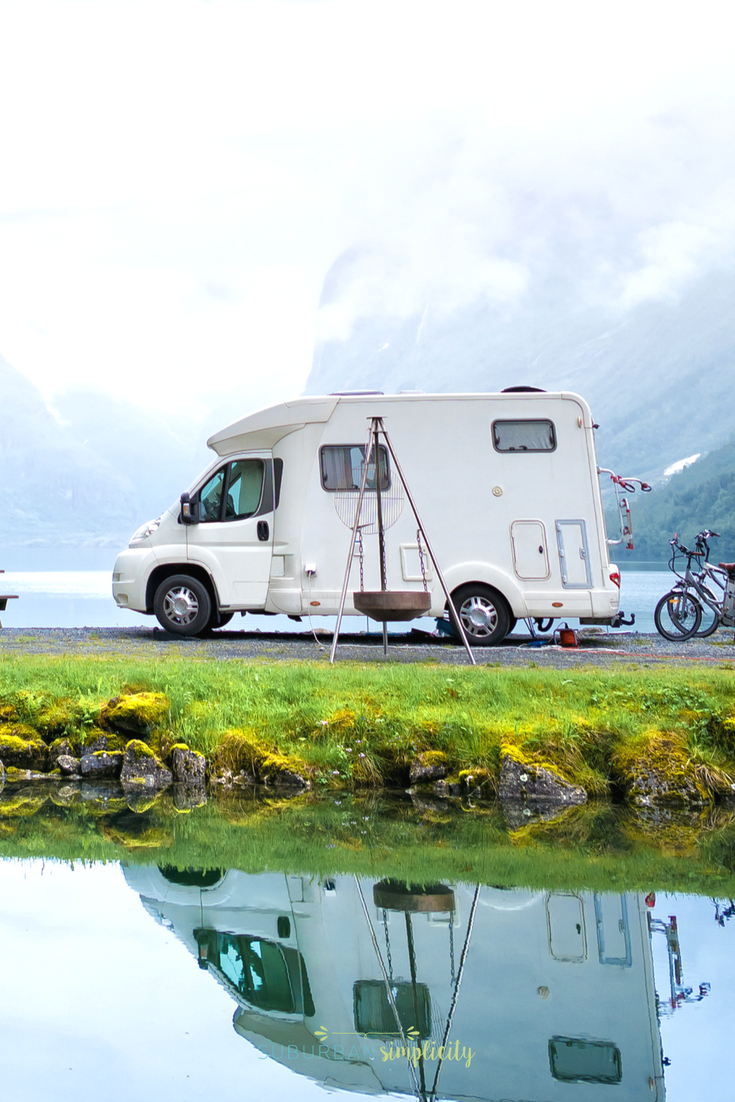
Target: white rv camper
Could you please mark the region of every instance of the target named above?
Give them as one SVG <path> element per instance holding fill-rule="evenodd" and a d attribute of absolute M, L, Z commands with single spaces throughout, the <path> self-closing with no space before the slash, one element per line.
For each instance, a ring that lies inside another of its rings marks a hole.
<path fill-rule="evenodd" d="M 338 614 L 347 563 L 353 557 L 344 614 L 357 616 L 352 594 L 382 588 L 374 524 L 361 522 L 354 545 L 352 534 L 372 417 L 381 417 L 446 584 L 471 643 L 487 646 L 501 641 L 520 618 L 578 620 L 609 625 L 617 623 L 620 576 L 608 552 L 606 535 L 591 413 L 583 398 L 569 392 L 547 393 L 528 388 L 493 394 L 355 394 L 300 398 L 253 413 L 208 439 L 217 458 L 162 517 L 141 527 L 114 566 L 113 594 L 118 606 L 157 616 L 164 629 L 177 635 L 196 635 L 227 623 L 236 612 L 279 613 L 294 617 Z M 380 495 L 385 528 L 385 568 L 388 590 L 428 592 L 430 616 L 444 617 L 447 603 L 388 449 L 382 445 L 367 474 L 365 506 Z"/>

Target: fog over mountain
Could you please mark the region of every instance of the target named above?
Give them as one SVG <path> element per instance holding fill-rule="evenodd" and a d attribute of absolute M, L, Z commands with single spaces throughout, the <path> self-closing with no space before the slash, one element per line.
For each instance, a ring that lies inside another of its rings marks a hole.
<path fill-rule="evenodd" d="M 549 271 L 538 287 L 511 304 L 479 301 L 450 310 L 435 310 L 430 303 L 405 317 L 376 314 L 356 318 L 346 339 L 323 340 L 317 348 L 306 393 L 350 389 L 450 391 L 493 391 L 516 385 L 533 385 L 549 390 L 574 390 L 587 399 L 600 426 L 597 437 L 600 463 L 623 473 L 657 479 L 669 465 L 696 452 L 707 453 L 735 436 L 735 405 L 729 396 L 735 379 L 735 274 L 731 268 L 711 271 L 673 295 L 617 307 L 582 300 L 569 285 L 560 266 L 558 283 Z M 325 285 L 321 309 L 352 299 L 368 268 L 376 269 L 376 256 L 356 249 L 336 262 Z"/>
<path fill-rule="evenodd" d="M 189 439 L 175 436 L 162 419 L 126 402 L 81 389 L 60 393 L 52 410 L 32 383 L 0 357 L 0 390 L 3 412 L 0 422 L 0 507 L 3 519 L 0 534 L 1 566 L 8 568 L 92 564 L 101 561 L 90 554 L 74 559 L 78 551 L 106 550 L 105 561 L 128 542 L 133 531 L 145 520 L 157 515 L 172 502 L 204 465 L 206 449 L 198 431 Z"/>

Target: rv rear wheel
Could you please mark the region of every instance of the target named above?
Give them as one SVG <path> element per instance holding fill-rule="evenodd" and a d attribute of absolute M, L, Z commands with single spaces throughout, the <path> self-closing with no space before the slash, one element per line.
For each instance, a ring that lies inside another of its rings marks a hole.
<path fill-rule="evenodd" d="M 196 578 L 186 575 L 174 575 L 162 582 L 157 589 L 154 598 L 154 611 L 159 622 L 166 631 L 179 636 L 194 636 L 203 633 L 209 624 L 212 614 L 212 602 L 206 587 Z"/>
<path fill-rule="evenodd" d="M 470 644 L 476 646 L 490 646 L 501 642 L 510 631 L 511 615 L 507 602 L 499 593 L 489 587 L 478 584 L 469 584 L 456 589 L 452 595 L 452 600 Z"/>

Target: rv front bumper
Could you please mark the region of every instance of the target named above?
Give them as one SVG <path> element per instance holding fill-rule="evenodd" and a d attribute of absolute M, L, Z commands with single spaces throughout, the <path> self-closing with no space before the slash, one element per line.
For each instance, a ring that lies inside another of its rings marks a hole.
<path fill-rule="evenodd" d="M 140 612 L 146 613 L 146 592 L 147 580 L 157 561 L 155 554 L 149 547 L 122 551 L 115 562 L 112 579 L 112 594 L 117 606 Z"/>

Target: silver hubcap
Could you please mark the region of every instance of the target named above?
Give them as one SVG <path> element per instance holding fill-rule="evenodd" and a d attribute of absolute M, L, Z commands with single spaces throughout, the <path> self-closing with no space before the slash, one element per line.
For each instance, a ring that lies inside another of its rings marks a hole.
<path fill-rule="evenodd" d="M 165 615 L 171 622 L 181 625 L 190 625 L 199 613 L 199 604 L 195 593 L 185 586 L 180 586 L 169 590 L 164 599 L 163 606 Z"/>
<path fill-rule="evenodd" d="M 498 620 L 497 611 L 492 601 L 484 597 L 477 596 L 469 598 L 462 603 L 460 610 L 460 617 L 464 628 L 466 632 L 476 637 L 487 637 L 496 629 Z"/>

